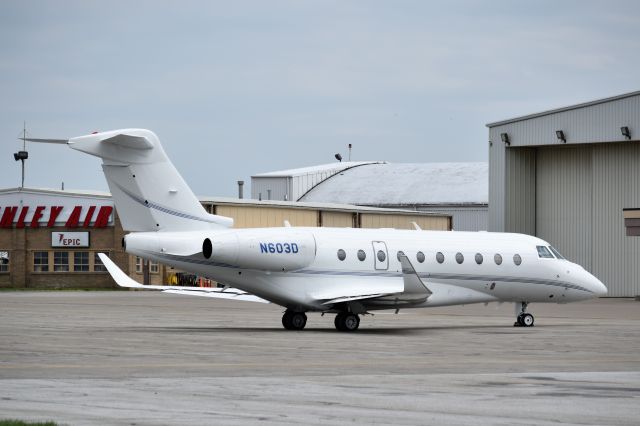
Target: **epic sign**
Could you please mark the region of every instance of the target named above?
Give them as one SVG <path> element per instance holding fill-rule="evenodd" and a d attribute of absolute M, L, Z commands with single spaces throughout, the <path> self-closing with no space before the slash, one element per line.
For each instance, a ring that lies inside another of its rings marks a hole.
<path fill-rule="evenodd" d="M 54 227 L 65 206 L 37 206 L 33 209 L 28 206 L 8 206 L 6 207 L 0 207 L 1 214 L 0 219 L 0 228 L 10 228 L 14 226 L 17 228 L 38 228 L 41 226 Z M 93 227 L 100 228 L 108 226 L 110 217 L 113 211 L 113 207 L 106 205 L 100 206 L 97 212 L 97 205 L 85 206 L 86 212 L 83 212 L 83 206 L 74 206 L 64 226 L 69 228 L 82 227 L 86 228 L 90 227 L 93 222 Z M 30 220 L 25 219 L 30 216 Z"/>
<path fill-rule="evenodd" d="M 52 247 L 89 247 L 89 232 L 52 232 Z"/>

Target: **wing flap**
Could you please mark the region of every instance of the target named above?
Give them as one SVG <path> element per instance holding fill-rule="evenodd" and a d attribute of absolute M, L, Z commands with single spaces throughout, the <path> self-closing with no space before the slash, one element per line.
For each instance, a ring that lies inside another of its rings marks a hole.
<path fill-rule="evenodd" d="M 121 270 L 110 258 L 103 253 L 98 253 L 98 255 L 114 280 L 120 287 L 161 291 L 165 293 L 206 297 L 266 303 L 270 302 L 251 294 L 238 289 L 230 288 L 196 287 L 146 285 L 138 283 Z"/>

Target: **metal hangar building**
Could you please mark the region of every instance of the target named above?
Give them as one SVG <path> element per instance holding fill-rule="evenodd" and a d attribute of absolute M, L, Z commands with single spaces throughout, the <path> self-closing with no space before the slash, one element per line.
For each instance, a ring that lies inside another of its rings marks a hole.
<path fill-rule="evenodd" d="M 640 295 L 640 238 L 630 234 L 624 224 L 631 225 L 640 220 L 637 210 L 640 206 L 640 91 L 487 124 L 489 131 L 489 230 L 524 233 L 537 236 L 550 242 L 568 258 L 582 265 L 606 284 L 611 297 L 630 297 Z"/>
<path fill-rule="evenodd" d="M 258 174 L 251 177 L 251 193 L 253 199 L 270 199 L 320 203 L 342 203 L 372 207 L 435 212 L 452 216 L 452 229 L 460 231 L 470 231 L 487 230 L 488 200 L 488 163 L 393 163 L 373 162 L 343 162 Z"/>

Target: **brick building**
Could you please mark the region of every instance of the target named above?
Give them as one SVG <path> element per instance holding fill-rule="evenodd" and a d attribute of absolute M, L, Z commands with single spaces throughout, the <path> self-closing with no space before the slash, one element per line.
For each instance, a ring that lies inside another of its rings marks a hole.
<path fill-rule="evenodd" d="M 119 267 L 137 281 L 152 284 L 210 285 L 215 284 L 167 266 L 129 255 L 122 250 L 123 231 L 110 194 L 93 191 L 64 191 L 43 189 L 14 188 L 0 190 L 0 288 L 29 289 L 66 289 L 117 288 L 96 253 L 107 253 Z M 292 226 L 320 226 L 372 228 L 389 227 L 411 229 L 414 223 L 424 229 L 451 230 L 451 216 L 440 213 L 431 213 L 336 204 L 265 201 L 201 197 L 200 201 L 208 212 L 234 218 L 235 227 L 281 227 L 286 219 Z"/>

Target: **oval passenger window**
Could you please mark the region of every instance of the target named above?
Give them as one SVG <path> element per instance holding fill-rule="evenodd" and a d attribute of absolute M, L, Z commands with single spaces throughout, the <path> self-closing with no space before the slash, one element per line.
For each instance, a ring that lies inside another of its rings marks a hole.
<path fill-rule="evenodd" d="M 438 263 L 442 264 L 444 262 L 445 258 L 442 252 L 438 252 L 436 255 L 436 259 Z"/>
<path fill-rule="evenodd" d="M 499 254 L 495 254 L 494 259 L 494 260 L 497 265 L 501 265 L 502 261 L 502 256 Z"/>
<path fill-rule="evenodd" d="M 358 249 L 357 256 L 360 261 L 364 261 L 366 258 L 366 254 L 364 250 L 359 250 Z"/>
<path fill-rule="evenodd" d="M 464 260 L 464 256 L 459 252 L 458 252 L 455 257 L 456 261 L 458 264 L 462 264 Z"/>
<path fill-rule="evenodd" d="M 346 257 L 346 253 L 343 249 L 339 249 L 337 253 L 338 258 L 340 261 L 344 261 Z"/>
<path fill-rule="evenodd" d="M 377 253 L 377 257 L 380 262 L 384 262 L 386 259 L 386 255 L 383 250 L 379 250 Z"/>
<path fill-rule="evenodd" d="M 482 254 L 478 253 L 476 253 L 475 256 L 475 260 L 477 264 L 482 264 L 483 262 L 483 258 Z"/>
<path fill-rule="evenodd" d="M 513 257 L 513 260 L 515 264 L 519 266 L 522 262 L 522 258 L 521 257 L 519 254 L 515 254 Z"/>
<path fill-rule="evenodd" d="M 423 252 L 419 251 L 416 255 L 417 260 L 419 263 L 423 263 L 425 260 L 425 256 Z"/>

